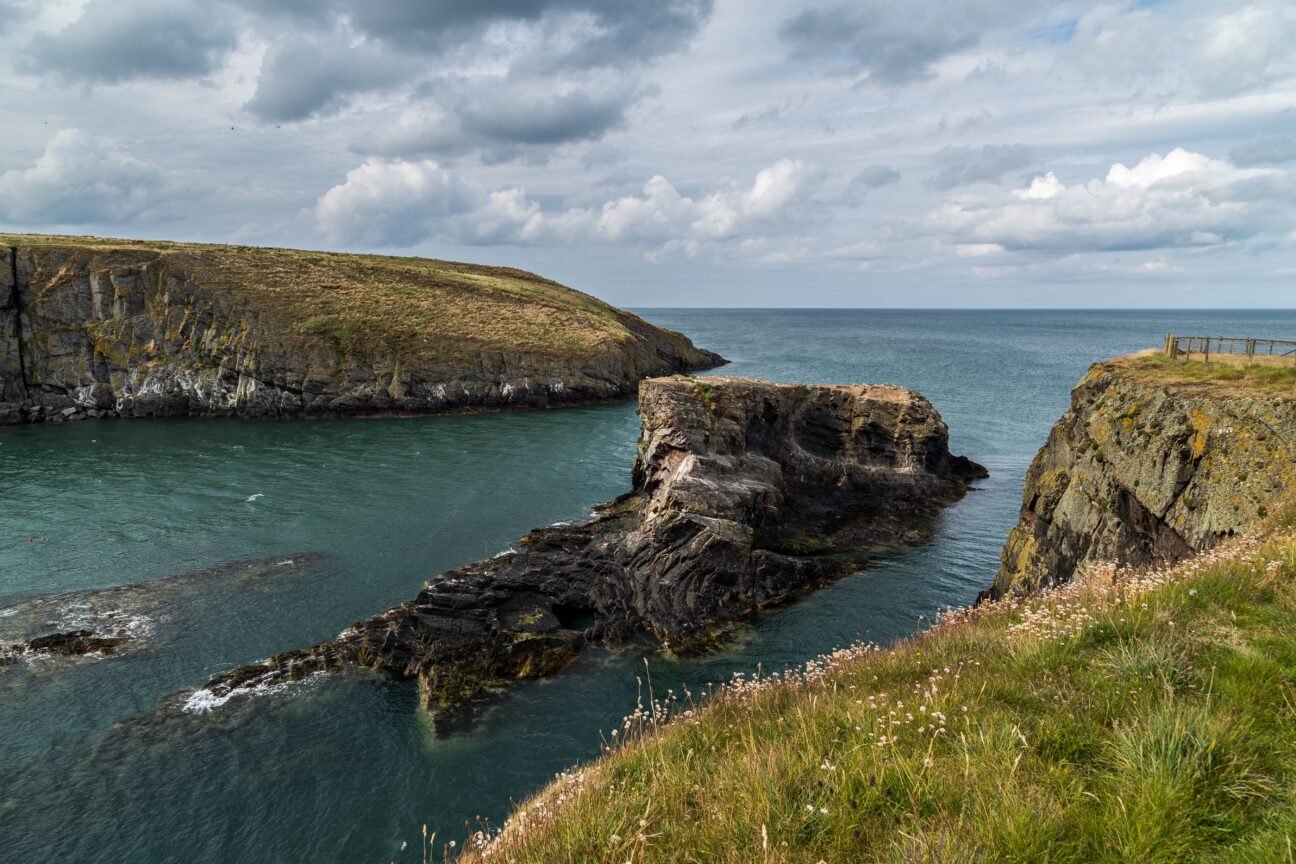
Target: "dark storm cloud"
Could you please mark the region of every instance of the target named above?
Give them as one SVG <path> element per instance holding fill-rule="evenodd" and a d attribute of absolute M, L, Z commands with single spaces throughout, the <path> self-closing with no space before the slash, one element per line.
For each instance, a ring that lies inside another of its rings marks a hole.
<path fill-rule="evenodd" d="M 791 59 L 826 64 L 863 76 L 871 82 L 886 85 L 904 85 L 930 77 L 933 65 L 945 57 L 978 44 L 985 31 L 1002 25 L 1033 3 L 1029 0 L 982 0 L 953 5 L 923 0 L 910 3 L 896 3 L 889 0 L 867 0 L 867 2 L 812 8 L 784 21 L 779 35 Z"/>
<path fill-rule="evenodd" d="M 985 145 L 979 148 L 966 146 L 953 146 L 944 148 L 936 154 L 936 161 L 940 168 L 927 182 L 933 188 L 942 190 L 978 182 L 999 183 L 1005 173 L 1020 170 L 1030 164 L 1034 157 L 1032 148 L 1023 144 Z"/>
<path fill-rule="evenodd" d="M 30 17 L 31 11 L 26 5 L 16 0 L 0 0 L 0 33 L 4 33 L 26 18 Z"/>
<path fill-rule="evenodd" d="M 428 155 L 451 157 L 477 151 L 487 163 L 522 157 L 542 161 L 547 153 L 560 144 L 596 140 L 626 123 L 626 110 L 651 89 L 619 87 L 590 89 L 577 88 L 555 95 L 525 84 L 482 86 L 464 82 L 444 83 L 441 99 L 427 101 L 425 114 L 384 133 L 363 150 L 383 155 L 404 157 Z"/>
<path fill-rule="evenodd" d="M 389 155 L 440 154 L 453 155 L 481 148 L 488 162 L 520 157 L 545 159 L 545 150 L 567 142 L 593 140 L 624 123 L 627 110 L 648 91 L 629 82 L 642 63 L 684 47 L 710 16 L 714 0 L 672 0 L 660 3 L 625 3 L 612 0 L 444 0 L 429 3 L 412 0 L 336 0 L 311 7 L 294 0 L 276 0 L 269 13 L 305 17 L 305 24 L 332 35 L 278 44 L 263 61 L 254 98 L 245 106 L 256 118 L 269 122 L 295 121 L 340 111 L 356 93 L 410 86 L 414 95 L 404 122 L 364 145 L 366 150 Z M 429 66 L 453 54 L 472 60 L 476 46 L 499 51 L 486 37 L 489 27 L 502 22 L 534 25 L 512 37 L 502 74 L 455 79 L 429 78 Z M 595 89 L 582 84 L 590 70 L 606 79 Z"/>
<path fill-rule="evenodd" d="M 553 60 L 586 67 L 626 65 L 678 50 L 699 31 L 711 14 L 714 0 L 663 0 L 659 2 L 625 2 L 621 0 L 435 0 L 344 0 L 338 5 L 357 30 L 371 36 L 418 50 L 439 44 L 441 36 L 473 34 L 501 21 L 538 22 L 545 18 L 565 14 L 589 15 L 598 29 L 592 35 Z"/>
<path fill-rule="evenodd" d="M 901 175 L 898 171 L 887 165 L 879 164 L 874 164 L 866 167 L 857 174 L 851 181 L 852 185 L 870 189 L 875 189 L 898 181 Z"/>
<path fill-rule="evenodd" d="M 1250 166 L 1266 164 L 1278 164 L 1296 161 L 1296 134 L 1259 136 L 1230 150 L 1230 158 L 1233 163 L 1240 166 Z"/>
<path fill-rule="evenodd" d="M 194 2 L 168 2 L 164 0 L 135 0 L 112 2 L 92 0 L 77 20 L 57 33 L 37 37 L 29 47 L 24 61 L 30 71 L 50 72 L 63 79 L 91 82 L 114 83 L 138 79 L 172 79 L 204 76 L 217 68 L 236 43 L 237 34 L 223 10 Z"/>
<path fill-rule="evenodd" d="M 347 40 L 329 35 L 289 38 L 276 43 L 266 55 L 258 79 L 256 93 L 244 108 L 258 119 L 269 122 L 297 121 L 341 109 L 349 97 L 357 93 L 397 84 L 410 73 L 411 62 L 369 45 L 351 46 Z"/>
<path fill-rule="evenodd" d="M 539 101 L 515 99 L 506 92 L 495 91 L 490 98 L 461 105 L 458 112 L 464 133 L 489 141 L 523 144 L 554 144 L 572 141 L 595 139 L 624 123 L 627 104 L 639 97 L 632 93 L 616 93 L 597 96 L 577 91 Z"/>
<path fill-rule="evenodd" d="M 194 78 L 213 72 L 237 44 L 239 25 L 265 31 L 290 20 L 295 30 L 326 31 L 368 38 L 410 58 L 443 56 L 449 48 L 461 48 L 480 38 L 490 26 L 503 22 L 546 24 L 560 16 L 582 16 L 587 20 L 572 37 L 537 46 L 526 63 L 538 71 L 631 66 L 682 49 L 710 17 L 714 0 L 668 0 L 651 3 L 625 3 L 620 0 L 295 0 L 171 0 L 90 0 L 77 20 L 57 33 L 42 35 L 25 49 L 25 62 L 31 71 L 52 72 L 67 79 L 111 83 L 147 78 Z M 266 89 L 257 110 L 284 104 L 284 109 L 269 112 L 279 117 L 343 102 L 347 93 L 373 86 L 359 81 L 353 58 L 343 51 L 312 58 L 313 75 L 293 74 L 291 61 L 305 58 L 301 52 L 287 59 L 288 49 L 269 55 L 261 82 Z M 323 94 L 328 79 L 337 83 L 336 96 Z M 292 78 L 281 86 L 271 79 L 277 74 Z M 12 0 L 0 0 L 0 14 L 12 7 Z M 329 61 L 348 68 L 329 71 L 324 68 Z"/>

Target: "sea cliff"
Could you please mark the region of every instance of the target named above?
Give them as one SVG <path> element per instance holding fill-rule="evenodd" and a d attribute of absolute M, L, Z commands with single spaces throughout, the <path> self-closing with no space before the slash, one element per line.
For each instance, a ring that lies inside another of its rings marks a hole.
<path fill-rule="evenodd" d="M 614 731 L 600 758 L 564 772 L 516 808 L 501 828 L 476 831 L 465 844 L 464 861 L 670 862 L 686 858 L 718 862 L 1287 861 L 1296 829 L 1296 731 L 1290 694 L 1296 648 L 1296 514 L 1291 501 L 1296 423 L 1296 372 L 1234 369 L 1135 356 L 1097 365 L 1086 375 L 1030 471 L 1020 522 L 1005 548 L 1003 570 L 988 602 L 937 614 L 929 628 L 888 646 L 854 645 L 769 677 L 741 677 L 682 706 L 670 697 L 640 707 Z"/>
<path fill-rule="evenodd" d="M 948 451 L 948 429 L 930 403 L 918 394 L 897 387 L 780 385 L 746 379 L 673 377 L 647 380 L 640 385 L 641 433 L 630 492 L 601 506 L 590 521 L 538 529 L 522 538 L 518 550 L 448 572 L 433 581 L 413 600 L 351 627 L 331 642 L 238 669 L 211 682 L 201 691 L 218 700 L 244 688 L 355 665 L 376 668 L 419 680 L 427 706 L 444 707 L 505 679 L 546 675 L 564 666 L 584 645 L 646 636 L 675 651 L 709 645 L 748 615 L 859 567 L 881 545 L 922 540 L 939 508 L 960 498 L 985 469 Z"/>
<path fill-rule="evenodd" d="M 1246 531 L 1268 515 L 1296 485 L 1296 378 L 1290 370 L 1207 366 L 1147 355 L 1118 359 L 1093 366 L 1071 393 L 1070 407 L 1058 421 L 1028 470 L 1019 524 L 1010 531 L 990 594 L 1020 593 L 1069 580 L 1081 566 L 1103 563 L 1121 565 L 1176 561 Z"/>
<path fill-rule="evenodd" d="M 720 365 L 724 359 L 694 347 L 687 338 L 539 276 L 514 269 L 418 259 L 229 246 L 13 235 L 0 237 L 0 424 L 83 418 L 216 415 L 254 417 L 455 411 L 559 404 L 633 395 L 643 377 Z"/>

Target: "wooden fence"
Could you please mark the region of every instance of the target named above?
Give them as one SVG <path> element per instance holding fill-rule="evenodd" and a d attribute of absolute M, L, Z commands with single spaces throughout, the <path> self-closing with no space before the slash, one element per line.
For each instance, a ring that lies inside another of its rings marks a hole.
<path fill-rule="evenodd" d="M 1267 365 L 1296 364 L 1296 341 L 1239 337 L 1184 336 L 1166 333 L 1164 354 L 1171 358 L 1230 362 L 1261 363 Z"/>

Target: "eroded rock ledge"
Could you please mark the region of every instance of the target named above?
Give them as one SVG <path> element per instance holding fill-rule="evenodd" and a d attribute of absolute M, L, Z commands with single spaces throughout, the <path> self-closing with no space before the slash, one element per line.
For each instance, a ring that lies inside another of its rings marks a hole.
<path fill-rule="evenodd" d="M 747 615 L 853 569 L 878 545 L 927 537 L 934 513 L 959 498 L 985 469 L 948 451 L 946 426 L 929 402 L 916 393 L 889 386 L 792 386 L 744 379 L 675 377 L 646 380 L 639 389 L 642 426 L 631 492 L 598 508 L 591 522 L 538 529 L 521 538 L 520 550 L 447 572 L 411 601 L 354 625 L 332 642 L 233 671 L 204 686 L 219 698 L 240 687 L 296 678 L 354 664 L 419 679 L 429 707 L 446 706 L 507 678 L 541 676 L 559 669 L 592 640 L 621 641 L 646 632 L 674 651 L 706 646 Z"/>
<path fill-rule="evenodd" d="M 1073 391 L 1069 408 L 1056 424 L 1028 471 L 1019 523 L 1009 533 L 995 581 L 983 597 L 1024 592 L 1067 581 L 1083 566 L 1096 563 L 1139 564 L 1176 561 L 1248 529 L 1267 516 L 1296 485 L 1296 392 L 1250 387 L 1245 380 L 1176 380 L 1175 368 L 1150 357 L 1137 355 L 1093 366 Z"/>

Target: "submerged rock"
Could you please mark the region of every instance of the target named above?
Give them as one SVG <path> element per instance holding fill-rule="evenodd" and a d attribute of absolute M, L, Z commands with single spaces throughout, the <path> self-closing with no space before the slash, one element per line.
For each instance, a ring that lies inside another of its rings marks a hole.
<path fill-rule="evenodd" d="M 447 572 L 412 600 L 353 626 L 334 641 L 233 671 L 204 686 L 214 697 L 354 664 L 419 679 L 427 706 L 447 706 L 507 678 L 540 676 L 558 670 L 590 641 L 616 642 L 647 633 L 671 650 L 691 650 L 707 645 L 754 611 L 858 568 L 870 552 L 887 543 L 917 541 L 929 535 L 934 514 L 966 493 L 970 480 L 986 475 L 981 466 L 949 453 L 947 428 L 930 403 L 918 394 L 895 387 L 782 385 L 737 378 L 675 377 L 644 381 L 640 388 L 641 432 L 631 492 L 599 507 L 590 522 L 541 528 L 522 537 L 519 550 Z"/>
<path fill-rule="evenodd" d="M 1238 370 L 1223 370 L 1213 379 L 1210 367 L 1167 364 L 1153 357 L 1137 355 L 1093 366 L 1072 392 L 1070 407 L 1054 426 L 1028 471 L 1019 522 L 1009 533 L 995 581 L 983 596 L 1021 593 L 1070 580 L 1079 569 L 1092 563 L 1142 564 L 1177 561 L 1258 524 L 1296 487 L 1296 391 L 1289 385 L 1251 382 Z"/>
<path fill-rule="evenodd" d="M 718 355 L 695 348 L 687 338 L 539 276 L 513 269 L 412 258 L 334 254 L 248 247 L 34 236 L 0 236 L 0 424 L 94 418 L 205 415 L 264 417 L 451 411 L 560 404 L 632 395 L 640 378 L 725 363 Z"/>
<path fill-rule="evenodd" d="M 176 637 L 194 615 L 204 614 L 205 599 L 229 590 L 252 590 L 261 580 L 298 574 L 323 560 L 319 553 L 238 561 L 159 579 L 97 589 L 32 596 L 0 598 L 0 672 L 16 670 L 35 661 L 46 667 L 52 661 L 74 661 L 80 658 L 123 655 L 163 646 Z"/>

